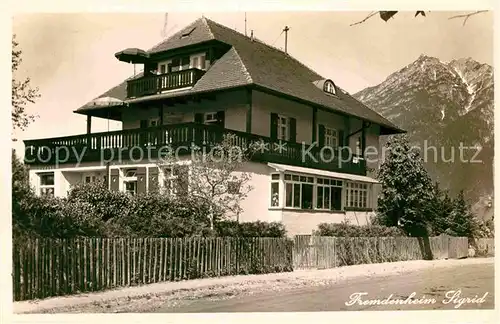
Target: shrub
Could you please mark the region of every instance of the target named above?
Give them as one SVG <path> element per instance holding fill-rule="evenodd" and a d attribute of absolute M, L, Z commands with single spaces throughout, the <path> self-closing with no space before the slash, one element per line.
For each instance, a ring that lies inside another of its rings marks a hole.
<path fill-rule="evenodd" d="M 246 222 L 240 223 L 236 221 L 220 221 L 215 224 L 215 230 L 217 236 L 226 237 L 286 237 L 286 232 L 285 228 L 283 224 L 278 222 L 264 222 L 260 221 L 250 222 Z"/>
<path fill-rule="evenodd" d="M 408 236 L 402 229 L 395 227 L 390 227 L 379 225 L 365 225 L 363 226 L 351 225 L 344 223 L 323 223 L 318 225 L 318 230 L 314 232 L 314 235 L 321 236 L 351 237 L 393 237 Z"/>

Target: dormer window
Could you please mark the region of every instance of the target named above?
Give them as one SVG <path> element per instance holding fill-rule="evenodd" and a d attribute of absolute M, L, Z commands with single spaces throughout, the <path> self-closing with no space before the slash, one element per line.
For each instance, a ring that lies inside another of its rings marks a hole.
<path fill-rule="evenodd" d="M 195 30 L 196 27 L 193 27 L 193 28 L 189 30 L 181 35 L 181 39 L 183 39 L 189 37 L 191 33 Z"/>
<path fill-rule="evenodd" d="M 324 83 L 324 91 L 330 94 L 336 95 L 336 88 L 333 82 L 328 80 Z"/>

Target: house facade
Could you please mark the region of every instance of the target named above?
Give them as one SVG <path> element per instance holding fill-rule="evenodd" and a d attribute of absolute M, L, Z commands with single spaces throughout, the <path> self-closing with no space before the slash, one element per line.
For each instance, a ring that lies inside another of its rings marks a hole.
<path fill-rule="evenodd" d="M 252 190 L 242 203 L 243 213 L 237 216 L 239 221 L 279 221 L 284 223 L 289 234 L 310 234 L 320 222 L 336 223 L 348 220 L 354 224 L 367 224 L 376 206 L 378 184 L 373 176 L 378 164 L 379 136 L 404 132 L 393 124 L 352 97 L 333 81 L 334 77 L 323 77 L 289 55 L 252 37 L 248 37 L 208 19 L 202 17 L 150 50 L 128 49 L 115 54 L 118 60 L 144 66 L 143 72 L 126 80 L 74 112 L 87 116 L 87 134 L 25 141 L 25 161 L 30 167 L 30 182 L 39 194 L 64 196 L 72 185 L 81 182 L 104 181 L 110 189 L 138 194 L 170 186 L 173 180 L 182 178 L 189 182 L 189 147 L 193 144 L 203 147 L 216 144 L 226 134 L 234 134 L 237 143 L 260 142 L 264 145 L 241 170 L 250 173 Z M 160 167 L 157 162 L 164 146 L 185 150 L 180 163 L 186 166 L 183 172 Z M 122 130 L 99 133 L 92 132 L 92 117 L 122 121 Z M 367 158 L 370 147 L 372 156 Z"/>

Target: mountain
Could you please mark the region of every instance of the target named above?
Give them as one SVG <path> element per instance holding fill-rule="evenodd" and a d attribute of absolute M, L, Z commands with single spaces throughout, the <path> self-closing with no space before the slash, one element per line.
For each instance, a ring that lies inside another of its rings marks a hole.
<path fill-rule="evenodd" d="M 493 196 L 493 156 L 494 138 L 493 134 L 494 86 L 492 66 L 480 63 L 470 58 L 466 58 L 445 62 L 433 57 L 421 55 L 417 60 L 391 75 L 384 81 L 378 85 L 364 89 L 353 96 L 407 131 L 412 144 L 420 147 L 429 174 L 453 195 L 463 188 L 467 196 L 473 202 L 480 202 L 486 197 Z"/>

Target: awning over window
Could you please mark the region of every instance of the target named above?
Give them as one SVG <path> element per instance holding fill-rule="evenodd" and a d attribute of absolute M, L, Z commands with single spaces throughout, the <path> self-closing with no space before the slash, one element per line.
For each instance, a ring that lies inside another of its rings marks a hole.
<path fill-rule="evenodd" d="M 377 180 L 367 176 L 363 176 L 344 173 L 335 172 L 323 170 L 302 167 L 294 166 L 272 163 L 268 163 L 268 166 L 274 169 L 279 172 L 292 172 L 305 174 L 323 177 L 327 177 L 361 182 L 377 184 L 379 183 Z"/>

